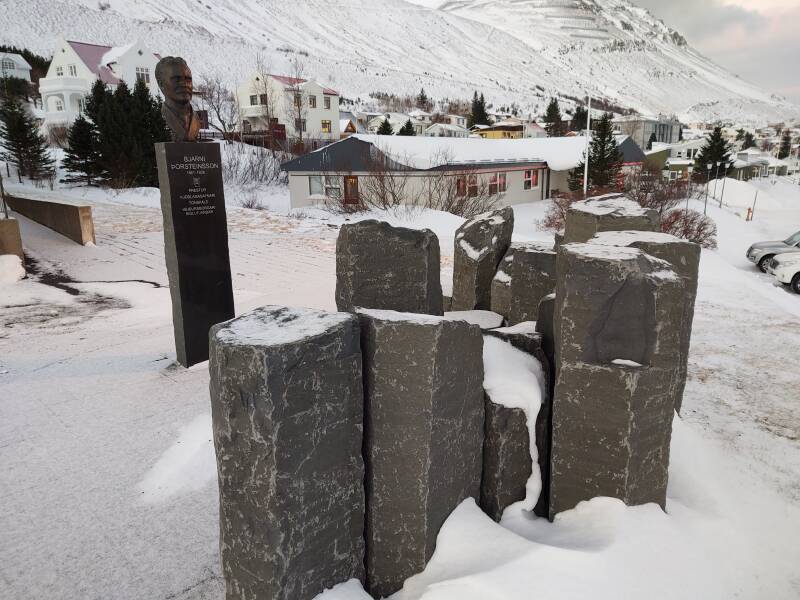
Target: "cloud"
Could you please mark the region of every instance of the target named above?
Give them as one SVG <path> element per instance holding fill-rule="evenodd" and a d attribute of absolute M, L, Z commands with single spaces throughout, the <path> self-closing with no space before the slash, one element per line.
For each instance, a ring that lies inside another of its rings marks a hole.
<path fill-rule="evenodd" d="M 800 45 L 796 25 L 800 20 L 800 7 L 797 0 L 669 0 L 633 0 L 669 25 L 681 32 L 694 47 L 729 70 L 769 91 L 778 93 L 800 102 L 795 66 L 800 56 Z"/>

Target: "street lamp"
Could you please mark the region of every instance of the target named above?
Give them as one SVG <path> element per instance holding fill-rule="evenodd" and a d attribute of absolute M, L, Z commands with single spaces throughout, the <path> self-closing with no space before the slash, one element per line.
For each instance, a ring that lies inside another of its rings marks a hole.
<path fill-rule="evenodd" d="M 726 169 L 725 172 L 725 176 L 723 180 L 723 184 L 722 193 L 719 200 L 720 202 L 720 209 L 721 207 L 722 209 L 725 190 L 725 186 L 727 178 L 727 172 L 732 168 L 733 168 L 734 163 L 731 159 L 731 161 L 727 163 Z"/>
<path fill-rule="evenodd" d="M 707 182 L 705 198 L 704 211 L 704 215 L 707 214 L 707 207 L 709 190 L 710 182 L 710 175 L 711 171 L 716 165 L 716 163 L 713 164 L 708 162 L 706 166 L 707 170 Z"/>

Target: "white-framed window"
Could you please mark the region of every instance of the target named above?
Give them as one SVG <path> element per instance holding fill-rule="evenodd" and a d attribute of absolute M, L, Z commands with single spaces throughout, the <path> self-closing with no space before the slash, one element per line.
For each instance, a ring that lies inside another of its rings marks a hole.
<path fill-rule="evenodd" d="M 137 81 L 140 80 L 149 85 L 150 81 L 150 77 L 149 68 L 145 67 L 136 67 L 136 77 Z"/>
<path fill-rule="evenodd" d="M 524 190 L 530 190 L 539 187 L 539 170 L 524 170 L 524 184 L 523 186 Z"/>
<path fill-rule="evenodd" d="M 306 132 L 306 128 L 307 122 L 306 124 L 306 119 L 295 119 L 295 130 L 299 132 L 299 131 Z"/>
<path fill-rule="evenodd" d="M 678 175 L 680 174 L 676 171 L 670 171 L 669 177 L 670 181 L 674 181 L 678 179 Z"/>
<path fill-rule="evenodd" d="M 78 101 L 78 108 L 80 113 L 84 113 L 85 111 L 85 106 L 86 102 L 85 98 L 80 98 Z"/>
<path fill-rule="evenodd" d="M 332 122 L 329 120 L 322 120 L 321 123 L 321 129 L 322 133 L 328 133 L 328 134 L 332 132 Z"/>
<path fill-rule="evenodd" d="M 16 70 L 16 65 L 11 59 L 7 58 L 3 58 L 0 64 L 0 68 L 1 68 L 3 72 Z"/>
<path fill-rule="evenodd" d="M 325 191 L 324 179 L 323 176 L 309 176 L 309 191 L 310 195 L 315 196 L 319 196 L 324 195 Z"/>
<path fill-rule="evenodd" d="M 324 99 L 324 106 L 325 110 L 329 110 L 331 107 L 331 99 L 329 96 L 325 96 Z"/>
<path fill-rule="evenodd" d="M 76 77 L 77 75 L 77 69 L 76 65 L 72 64 L 68 66 L 68 72 L 70 77 Z"/>
<path fill-rule="evenodd" d="M 258 95 L 250 95 L 249 99 L 250 103 L 251 106 L 255 106 L 258 105 Z"/>
<path fill-rule="evenodd" d="M 325 196 L 329 198 L 337 199 L 341 197 L 341 177 L 336 176 L 326 175 L 325 178 Z"/>
<path fill-rule="evenodd" d="M 489 194 L 494 195 L 505 192 L 507 188 L 506 183 L 506 173 L 494 173 L 490 176 L 489 189 Z"/>
<path fill-rule="evenodd" d="M 56 66 L 56 76 L 59 77 L 63 77 L 64 73 L 63 67 L 62 66 L 58 66 L 57 68 Z"/>
<path fill-rule="evenodd" d="M 317 97 L 314 95 L 309 95 L 308 100 L 308 104 L 310 109 L 316 109 L 317 105 Z"/>
<path fill-rule="evenodd" d="M 55 109 L 57 112 L 61 112 L 64 110 L 64 106 L 63 101 L 59 98 L 58 97 L 55 101 Z"/>

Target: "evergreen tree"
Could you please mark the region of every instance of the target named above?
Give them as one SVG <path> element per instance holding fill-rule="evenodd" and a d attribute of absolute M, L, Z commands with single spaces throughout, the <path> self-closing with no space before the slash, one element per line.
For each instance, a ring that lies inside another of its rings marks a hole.
<path fill-rule="evenodd" d="M 424 110 L 428 110 L 430 104 L 430 100 L 425 92 L 424 88 L 422 88 L 416 99 L 416 106 Z"/>
<path fill-rule="evenodd" d="M 679 142 L 684 140 L 683 131 L 683 126 L 681 125 L 679 125 L 679 131 L 678 140 Z"/>
<path fill-rule="evenodd" d="M 474 92 L 474 94 L 471 106 L 471 111 L 468 117 L 468 129 L 476 125 L 489 125 L 490 123 L 489 117 L 487 112 L 485 99 L 482 92 L 479 97 L 477 92 Z"/>
<path fill-rule="evenodd" d="M 647 146 L 647 151 L 652 150 L 653 144 L 653 143 L 657 142 L 657 137 L 655 133 L 652 133 L 648 141 Z"/>
<path fill-rule="evenodd" d="M 135 121 L 135 133 L 138 145 L 141 150 L 141 161 L 137 170 L 137 184 L 144 186 L 158 186 L 158 179 L 155 152 L 155 143 L 169 141 L 171 137 L 161 111 L 161 103 L 151 95 L 148 87 L 143 80 L 137 80 L 132 96 L 133 117 Z"/>
<path fill-rule="evenodd" d="M 547 108 L 544 120 L 546 124 L 545 128 L 547 131 L 548 137 L 561 137 L 566 133 L 558 101 L 556 98 L 552 98 Z"/>
<path fill-rule="evenodd" d="M 384 118 L 379 127 L 377 131 L 377 135 L 393 135 L 394 133 L 392 126 L 388 118 Z"/>
<path fill-rule="evenodd" d="M 97 125 L 101 106 L 102 106 L 103 102 L 110 98 L 111 94 L 105 84 L 100 79 L 96 79 L 94 84 L 87 98 L 85 108 L 85 112 L 89 119 Z"/>
<path fill-rule="evenodd" d="M 712 164 L 711 175 L 716 177 L 718 172 L 721 177 L 725 176 L 727 172 L 727 165 L 730 161 L 731 156 L 728 145 L 722 134 L 721 127 L 715 127 L 712 133 L 707 139 L 705 144 L 700 150 L 695 159 L 694 172 L 695 178 L 701 180 L 706 178 L 709 172 L 708 165 Z M 722 164 L 726 165 L 725 169 L 717 168 Z M 713 165 L 718 165 L 715 169 Z"/>
<path fill-rule="evenodd" d="M 745 137 L 745 129 L 741 128 L 737 130 L 737 132 L 735 140 L 738 141 L 743 141 Z"/>
<path fill-rule="evenodd" d="M 742 149 L 745 150 L 756 146 L 756 142 L 755 138 L 753 134 L 747 131 L 744 136 L 742 143 Z"/>
<path fill-rule="evenodd" d="M 789 157 L 791 153 L 792 140 L 791 135 L 791 131 L 787 128 L 783 133 L 783 135 L 780 146 L 778 156 L 779 159 L 784 159 Z"/>
<path fill-rule="evenodd" d="M 582 105 L 578 105 L 576 108 L 572 118 L 571 126 L 571 130 L 575 132 L 581 132 L 587 127 L 588 112 L 586 108 Z"/>
<path fill-rule="evenodd" d="M 397 135 L 402 136 L 414 136 L 416 135 L 411 119 L 408 119 L 398 132 Z"/>
<path fill-rule="evenodd" d="M 26 176 L 32 179 L 42 179 L 50 176 L 54 173 L 53 162 L 46 140 L 40 133 L 38 126 L 22 104 L 16 99 L 10 99 L 0 109 L 0 145 L 3 149 L 0 157 L 16 166 L 21 176 Z"/>
<path fill-rule="evenodd" d="M 69 174 L 61 181 L 65 183 L 83 182 L 87 185 L 92 185 L 100 176 L 102 172 L 99 153 L 97 149 L 98 143 L 96 131 L 93 125 L 80 114 L 71 127 L 69 133 L 69 148 L 66 152 L 62 165 Z"/>
<path fill-rule="evenodd" d="M 598 122 L 591 141 L 589 151 L 589 187 L 594 188 L 608 188 L 616 186 L 618 177 L 622 167 L 623 158 L 614 136 L 611 114 L 605 113 Z M 569 173 L 568 185 L 571 191 L 576 191 L 582 188 L 585 162 L 581 161 L 579 165 Z"/>

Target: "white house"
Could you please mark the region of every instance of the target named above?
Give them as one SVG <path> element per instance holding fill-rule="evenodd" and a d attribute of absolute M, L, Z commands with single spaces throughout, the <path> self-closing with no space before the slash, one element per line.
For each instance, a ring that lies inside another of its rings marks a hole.
<path fill-rule="evenodd" d="M 470 137 L 470 131 L 462 126 L 449 123 L 435 123 L 425 129 L 423 135 L 430 137 L 442 137 L 465 138 Z"/>
<path fill-rule="evenodd" d="M 4 77 L 13 77 L 25 80 L 30 83 L 31 81 L 31 66 L 20 54 L 12 53 L 0 52 L 0 76 Z"/>
<path fill-rule="evenodd" d="M 287 139 L 293 139 L 333 141 L 340 139 L 340 116 L 338 92 L 315 81 L 279 75 L 255 73 L 238 87 L 237 94 L 240 106 L 241 130 L 246 133 L 272 131 L 274 125 L 285 125 Z"/>
<path fill-rule="evenodd" d="M 289 175 L 290 202 L 293 208 L 313 205 L 332 199 L 355 204 L 375 193 L 377 188 L 392 189 L 408 204 L 430 201 L 445 193 L 457 197 L 493 196 L 500 206 L 544 200 L 556 191 L 567 191 L 568 174 L 581 160 L 586 144 L 585 139 L 577 137 L 488 140 L 473 138 L 353 135 L 348 138 L 297 158 L 281 166 Z"/>
<path fill-rule="evenodd" d="M 410 120 L 411 120 L 415 135 L 423 135 L 427 126 L 424 122 L 416 119 L 409 115 L 402 113 L 393 113 L 389 113 L 381 114 L 373 117 L 367 122 L 366 131 L 369 133 L 376 133 L 384 121 L 388 120 L 395 135 L 399 132 L 402 127 Z"/>
<path fill-rule="evenodd" d="M 160 57 L 149 50 L 139 41 L 124 46 L 114 47 L 66 40 L 61 37 L 57 42 L 52 61 L 45 78 L 40 79 L 39 86 L 43 106 L 45 127 L 67 126 L 84 110 L 86 98 L 97 78 L 113 89 L 122 81 L 132 88 L 138 79 L 144 80 L 153 95 L 160 95 L 154 76 L 155 67 Z"/>

